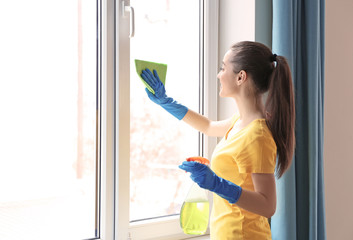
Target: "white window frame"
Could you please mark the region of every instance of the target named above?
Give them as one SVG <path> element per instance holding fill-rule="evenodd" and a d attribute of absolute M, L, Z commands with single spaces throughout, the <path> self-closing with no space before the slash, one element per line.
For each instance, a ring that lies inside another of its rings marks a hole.
<path fill-rule="evenodd" d="M 128 39 L 129 33 L 129 14 L 122 18 L 121 9 L 121 0 L 101 0 L 100 10 L 101 14 L 101 42 L 99 43 L 101 56 L 102 103 L 101 158 L 101 192 L 100 203 L 101 207 L 100 216 L 100 239 L 117 239 L 121 240 L 128 239 L 164 239 L 184 239 L 188 238 L 179 227 L 179 216 L 169 217 L 129 224 L 129 174 L 130 170 L 129 159 L 130 113 L 129 104 L 123 104 L 130 102 L 130 76 L 129 55 L 130 44 Z M 203 31 L 203 41 L 200 48 L 204 50 L 201 57 L 200 77 L 204 79 L 201 89 L 201 112 L 213 120 L 217 120 L 218 85 L 216 78 L 218 70 L 218 18 L 219 0 L 202 0 L 203 16 L 203 21 L 200 27 Z M 206 157 L 210 158 L 213 150 L 216 145 L 216 139 L 202 136 L 203 147 L 202 151 Z M 129 0 L 124 2 L 129 5 Z M 125 59 L 123 62 L 118 59 Z"/>
<path fill-rule="evenodd" d="M 101 78 L 102 87 L 101 88 L 101 180 L 100 207 L 101 211 L 99 216 L 100 222 L 99 231 L 100 229 L 100 239 L 104 240 L 115 239 L 114 235 L 115 219 L 115 161 L 114 157 L 115 153 L 114 139 L 115 135 L 115 118 L 114 114 L 115 104 L 114 98 L 115 66 L 115 7 L 114 0 L 101 0 L 99 3 L 98 15 L 99 21 L 98 34 L 100 35 L 98 38 L 98 46 L 100 54 L 100 69 L 98 70 Z"/>

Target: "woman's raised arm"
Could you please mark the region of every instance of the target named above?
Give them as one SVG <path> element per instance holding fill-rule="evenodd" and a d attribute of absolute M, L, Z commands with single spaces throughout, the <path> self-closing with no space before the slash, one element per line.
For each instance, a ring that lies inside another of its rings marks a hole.
<path fill-rule="evenodd" d="M 231 125 L 232 118 L 220 121 L 213 121 L 198 113 L 189 109 L 188 110 L 188 111 L 182 120 L 189 125 L 195 129 L 207 135 L 208 136 L 223 137 L 224 136 Z"/>

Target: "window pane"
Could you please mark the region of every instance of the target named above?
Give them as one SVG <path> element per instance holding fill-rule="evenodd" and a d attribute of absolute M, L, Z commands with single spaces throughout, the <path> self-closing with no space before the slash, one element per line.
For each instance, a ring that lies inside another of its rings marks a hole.
<path fill-rule="evenodd" d="M 131 157 L 130 208 L 130 221 L 174 214 L 179 214 L 180 209 L 187 191 L 190 186 L 190 180 L 186 174 L 177 167 L 188 157 L 198 155 L 199 145 L 198 133 L 182 122 L 178 120 L 148 99 L 143 85 L 134 68 L 134 59 L 138 59 L 168 64 L 166 84 L 166 90 L 168 95 L 189 108 L 198 111 L 199 105 L 199 1 L 193 0 L 157 0 L 151 1 L 135 0 L 130 3 L 135 9 L 135 37 L 131 39 L 131 121 L 131 131 L 130 136 L 131 146 L 130 153 Z"/>
<path fill-rule="evenodd" d="M 0 104 L 2 112 L 0 120 L 0 151 L 1 155 L 0 182 L 0 239 L 85 239 L 95 237 L 96 193 L 96 86 L 96 0 L 81 0 L 73 1 L 20 0 L 16 1 L 0 1 L 0 27 L 1 31 L 0 46 L 0 77 L 1 81 L 0 96 Z"/>

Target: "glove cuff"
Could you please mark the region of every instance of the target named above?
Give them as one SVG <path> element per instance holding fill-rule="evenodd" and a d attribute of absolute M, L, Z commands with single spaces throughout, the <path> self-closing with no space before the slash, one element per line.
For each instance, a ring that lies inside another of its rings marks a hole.
<path fill-rule="evenodd" d="M 167 101 L 169 102 L 159 105 L 163 108 L 168 112 L 178 119 L 178 120 L 182 120 L 188 111 L 188 108 L 181 104 L 180 104 L 176 101 Z"/>
<path fill-rule="evenodd" d="M 242 188 L 239 186 L 229 181 L 224 179 L 217 176 L 219 179 L 219 183 L 215 185 L 217 186 L 215 190 L 213 191 L 221 197 L 225 199 L 230 203 L 232 204 L 236 203 L 239 199 L 241 195 L 242 191 Z"/>

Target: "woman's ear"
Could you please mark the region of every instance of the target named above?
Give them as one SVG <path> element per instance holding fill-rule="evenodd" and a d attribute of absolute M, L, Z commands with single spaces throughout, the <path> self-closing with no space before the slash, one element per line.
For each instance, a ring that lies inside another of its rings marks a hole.
<path fill-rule="evenodd" d="M 247 73 L 243 70 L 241 70 L 236 76 L 236 82 L 238 86 L 245 82 L 247 79 Z"/>

